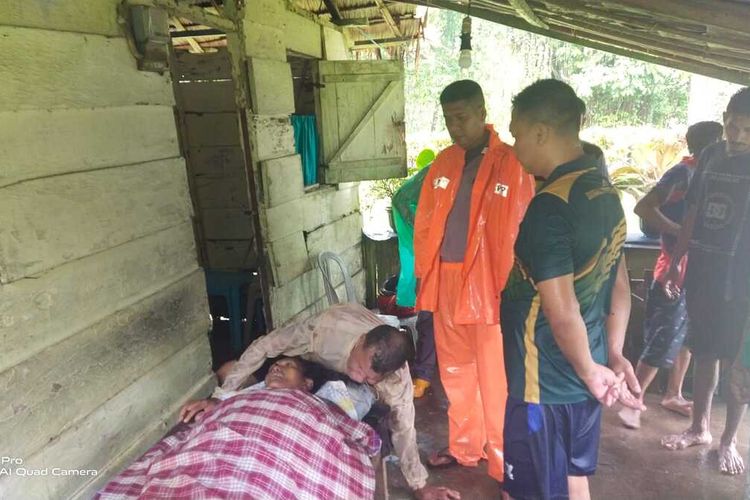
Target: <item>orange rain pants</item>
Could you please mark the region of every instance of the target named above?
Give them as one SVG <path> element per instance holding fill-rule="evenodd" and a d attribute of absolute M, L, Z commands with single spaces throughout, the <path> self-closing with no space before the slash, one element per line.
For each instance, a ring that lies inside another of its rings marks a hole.
<path fill-rule="evenodd" d="M 435 333 L 435 342 L 441 381 L 449 401 L 448 415 L 449 423 L 449 452 L 462 465 L 475 466 L 482 457 L 488 460 L 488 472 L 494 479 L 503 482 L 503 431 L 507 386 L 505 372 L 501 331 L 499 324 L 491 325 L 482 324 L 470 325 L 455 324 L 453 316 L 462 285 L 462 263 L 440 263 L 438 306 L 433 316 Z"/>

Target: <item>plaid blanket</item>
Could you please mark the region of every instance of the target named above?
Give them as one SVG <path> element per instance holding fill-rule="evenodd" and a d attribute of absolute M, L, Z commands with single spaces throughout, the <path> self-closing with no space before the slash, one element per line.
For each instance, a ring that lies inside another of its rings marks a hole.
<path fill-rule="evenodd" d="M 351 419 L 338 409 L 309 394 L 294 390 L 260 390 L 236 396 L 225 401 L 196 424 L 179 430 L 164 438 L 101 490 L 96 497 L 102 499 L 140 498 L 241 499 L 364 499 L 374 497 L 375 478 L 370 459 L 380 449 L 380 439 L 369 426 Z"/>

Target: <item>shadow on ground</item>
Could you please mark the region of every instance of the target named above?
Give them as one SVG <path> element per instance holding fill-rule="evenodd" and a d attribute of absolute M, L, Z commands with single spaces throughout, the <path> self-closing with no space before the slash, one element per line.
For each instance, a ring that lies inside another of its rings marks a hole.
<path fill-rule="evenodd" d="M 661 449 L 659 442 L 663 434 L 680 432 L 688 426 L 690 420 L 660 408 L 658 395 L 648 394 L 646 402 L 649 409 L 643 416 L 642 429 L 635 431 L 622 428 L 614 410 L 607 410 L 604 414 L 598 472 L 591 480 L 592 499 L 613 500 L 741 500 L 744 494 L 745 476 L 735 477 L 724 476 L 719 473 L 717 458 L 714 449 L 724 425 L 725 405 L 716 397 L 711 426 L 714 438 L 714 447 L 698 447 L 676 452 Z M 416 401 L 418 440 L 423 459 L 430 453 L 444 447 L 447 441 L 447 402 L 440 386 L 430 389 L 425 397 Z M 486 474 L 486 466 L 484 462 L 477 468 L 456 467 L 430 471 L 430 483 L 449 486 L 461 492 L 463 500 L 495 499 L 500 497 L 498 483 Z M 390 498 L 396 500 L 412 498 L 396 464 L 389 464 Z M 740 428 L 739 449 L 743 456 L 748 460 L 748 442 L 750 438 L 750 416 L 746 416 Z"/>

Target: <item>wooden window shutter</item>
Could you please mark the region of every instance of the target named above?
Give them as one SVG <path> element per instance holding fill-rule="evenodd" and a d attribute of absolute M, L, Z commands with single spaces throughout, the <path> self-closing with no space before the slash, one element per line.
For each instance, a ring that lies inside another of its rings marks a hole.
<path fill-rule="evenodd" d="M 321 142 L 321 156 L 323 178 L 325 183 L 334 183 L 402 177 L 406 175 L 406 151 L 404 121 L 404 80 L 403 64 L 399 61 L 318 61 L 316 80 L 320 85 L 317 101 Z"/>

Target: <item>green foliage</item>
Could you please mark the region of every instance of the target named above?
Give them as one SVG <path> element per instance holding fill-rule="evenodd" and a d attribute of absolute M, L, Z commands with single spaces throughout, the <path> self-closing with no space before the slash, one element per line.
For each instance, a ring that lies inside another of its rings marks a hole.
<path fill-rule="evenodd" d="M 569 82 L 587 103 L 589 124 L 607 126 L 637 125 L 648 124 L 663 127 L 676 123 L 684 123 L 687 119 L 687 111 L 690 77 L 687 73 L 623 57 L 597 50 L 556 41 L 553 50 L 553 73 L 556 77 Z"/>
<path fill-rule="evenodd" d="M 619 190 L 630 193 L 637 199 L 645 195 L 658 181 L 669 168 L 678 163 L 685 144 L 681 142 L 671 142 L 661 138 L 647 142 L 633 145 L 630 152 L 630 163 L 616 168 L 610 172 L 610 177 L 613 184 Z"/>

